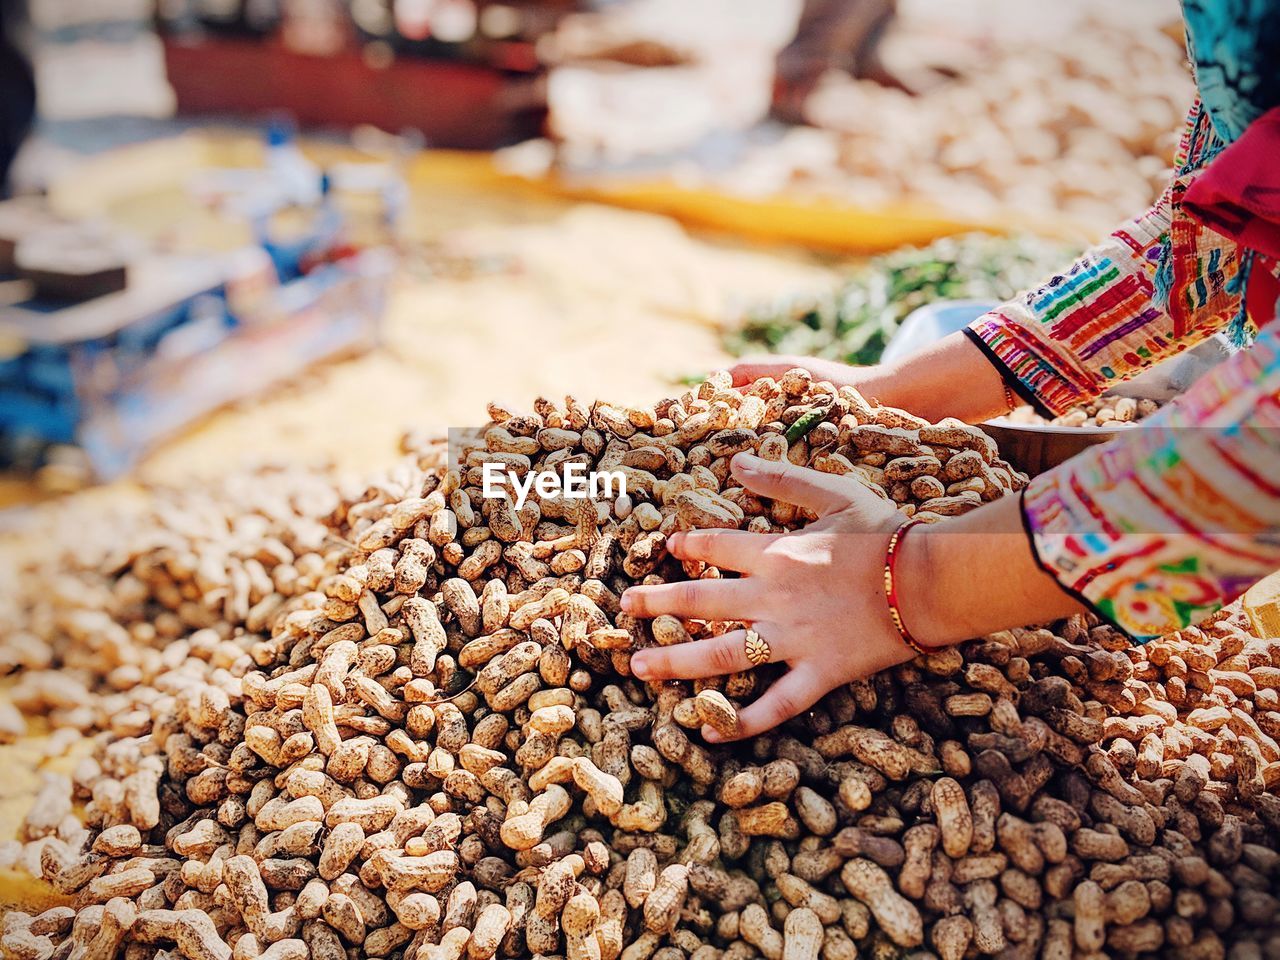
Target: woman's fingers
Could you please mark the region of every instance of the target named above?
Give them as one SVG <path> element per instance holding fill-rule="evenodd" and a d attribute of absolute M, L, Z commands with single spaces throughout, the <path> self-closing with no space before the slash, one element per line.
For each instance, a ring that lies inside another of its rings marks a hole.
<path fill-rule="evenodd" d="M 827 690 L 821 669 L 805 663 L 790 670 L 765 691 L 759 698 L 741 710 L 738 715 L 739 725 L 735 739 L 751 737 L 771 729 L 806 710 L 819 700 Z M 720 742 L 726 739 L 711 727 L 705 726 L 701 730 L 705 739 L 711 742 Z"/>
<path fill-rule="evenodd" d="M 735 364 L 729 370 L 735 386 L 743 386 L 765 377 L 777 378 L 788 370 L 803 365 L 802 358 L 773 356 L 764 356 L 760 357 L 750 357 Z"/>
<path fill-rule="evenodd" d="M 731 468 L 734 476 L 752 493 L 793 504 L 823 516 L 840 511 L 854 501 L 858 494 L 856 481 L 840 476 L 797 466 L 786 460 L 773 461 L 746 454 L 738 454 L 732 459 Z"/>
<path fill-rule="evenodd" d="M 659 585 L 633 587 L 625 591 L 621 599 L 622 610 L 634 616 L 645 618 L 668 614 L 691 619 L 752 621 L 761 610 L 764 589 L 752 579 L 706 579 Z"/>
<path fill-rule="evenodd" d="M 781 535 L 761 534 L 738 530 L 696 530 L 674 534 L 666 541 L 669 554 L 681 560 L 699 560 L 720 568 L 749 574 L 759 567 L 759 560 L 765 549 Z"/>
<path fill-rule="evenodd" d="M 664 647 L 652 647 L 636 652 L 631 659 L 631 669 L 638 678 L 645 681 L 656 681 L 672 679 L 699 679 L 726 675 L 747 670 L 753 666 L 746 654 L 746 630 L 737 630 L 706 639 Z M 770 644 L 770 663 L 781 660 L 778 649 Z"/>

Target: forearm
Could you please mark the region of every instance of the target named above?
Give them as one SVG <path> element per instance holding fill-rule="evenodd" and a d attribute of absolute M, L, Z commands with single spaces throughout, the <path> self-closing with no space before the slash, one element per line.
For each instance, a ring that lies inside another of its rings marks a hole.
<path fill-rule="evenodd" d="M 1024 510 L 1039 561 L 1061 583 L 1140 643 L 1188 626 L 1221 609 L 1258 580 L 1280 567 L 1280 365 L 1280 326 L 1265 330 L 1251 349 L 1237 353 L 1202 378 L 1174 404 L 1112 442 L 1092 448 L 1050 472 L 1035 478 L 1024 494 Z"/>
<path fill-rule="evenodd" d="M 981 350 L 964 334 L 956 333 L 897 362 L 856 370 L 852 383 L 866 396 L 873 397 L 883 404 L 910 411 L 916 415 L 935 422 L 946 417 L 954 417 L 969 423 L 977 423 L 1008 412 L 1009 408 L 1004 382 L 999 371 Z"/>
<path fill-rule="evenodd" d="M 945 646 L 1002 629 L 1043 623 L 1081 612 L 1086 608 L 1063 590 L 1059 583 L 1040 568 L 1021 519 L 1018 497 L 1009 496 L 943 523 L 917 526 L 910 531 L 899 550 L 897 577 L 900 584 L 901 612 L 907 627 L 923 646 Z"/>
<path fill-rule="evenodd" d="M 1197 221 L 1185 204 L 1205 176 L 1212 183 L 1224 160 L 1236 160 L 1224 154 L 1203 170 L 1222 145 L 1207 117 L 1198 106 L 1191 112 L 1176 175 L 1167 191 L 1152 208 L 1119 227 L 1060 274 L 996 308 L 974 322 L 969 329 L 1010 382 L 1049 413 L 1062 414 L 1223 330 L 1238 344 L 1248 339 L 1243 293 L 1249 273 L 1247 256 L 1236 240 Z M 1219 185 L 1254 184 L 1269 171 L 1274 145 L 1261 139 L 1248 153 L 1262 173 L 1224 174 Z M 1268 305 L 1257 303 L 1262 313 L 1252 319 L 1260 324 L 1272 318 Z M 1266 196 L 1266 190 L 1254 190 L 1253 196 Z"/>

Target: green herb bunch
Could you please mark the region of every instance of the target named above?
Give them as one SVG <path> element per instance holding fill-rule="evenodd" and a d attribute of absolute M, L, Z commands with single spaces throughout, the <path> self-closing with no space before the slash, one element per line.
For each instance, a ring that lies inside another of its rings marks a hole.
<path fill-rule="evenodd" d="M 726 334 L 726 347 L 736 354 L 767 352 L 821 357 L 856 364 L 876 363 L 893 335 L 912 310 L 938 300 L 977 299 L 1005 300 L 1044 281 L 1067 266 L 1075 251 L 1060 244 L 1033 237 L 998 237 L 985 234 L 966 234 L 941 239 L 923 248 L 903 249 L 869 259 L 835 290 L 825 294 L 787 298 L 752 309 L 740 325 Z"/>

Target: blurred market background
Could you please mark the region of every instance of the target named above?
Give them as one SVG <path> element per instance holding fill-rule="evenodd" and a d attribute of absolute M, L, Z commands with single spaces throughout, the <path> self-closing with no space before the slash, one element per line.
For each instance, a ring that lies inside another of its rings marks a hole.
<path fill-rule="evenodd" d="M 1163 188 L 1192 88 L 1173 0 L 248 0 L 4 0 L 0 67 L 0 158 L 5 199 L 0 202 L 0 583 L 61 524 L 60 550 L 75 542 L 78 519 L 126 508 L 148 490 L 214 481 L 265 463 L 367 476 L 395 462 L 403 437 L 477 422 L 493 398 L 528 407 L 539 394 L 647 403 L 740 354 L 771 350 L 874 363 L 911 310 L 941 299 L 998 300 L 1038 281 L 1083 246 L 1152 202 Z M 0 836 L 12 836 L 45 771 L 64 763 L 67 741 L 0 730 Z"/>
<path fill-rule="evenodd" d="M 525 405 L 540 393 L 648 400 L 740 353 L 773 349 L 873 362 L 906 313 L 931 299 L 1008 296 L 1159 195 L 1192 92 L 1174 1 L 883 0 L 33 0 L 5 6 L 4 146 L 15 151 L 0 212 L 0 495 L 5 526 L 21 526 L 29 504 L 109 480 L 106 496 L 271 460 L 369 470 L 391 461 L 405 432 L 470 423 L 496 395 Z"/>

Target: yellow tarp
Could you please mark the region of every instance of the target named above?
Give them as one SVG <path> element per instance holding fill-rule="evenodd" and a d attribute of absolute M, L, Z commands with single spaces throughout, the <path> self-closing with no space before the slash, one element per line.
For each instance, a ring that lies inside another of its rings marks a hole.
<path fill-rule="evenodd" d="M 1025 231 L 1055 238 L 1078 240 L 1090 233 L 1085 225 L 1064 219 L 1025 218 L 1012 211 L 983 221 L 958 217 L 937 208 L 905 200 L 879 209 L 867 209 L 832 200 L 800 195 L 755 198 L 681 186 L 670 181 L 555 175 L 530 180 L 502 172 L 488 154 L 428 150 L 415 159 L 410 169 L 410 180 L 444 187 L 451 183 L 527 191 L 608 204 L 666 215 L 688 226 L 721 232 L 764 243 L 787 244 L 838 252 L 875 253 L 909 245 L 924 245 L 942 236 L 971 231 L 1002 233 Z"/>

